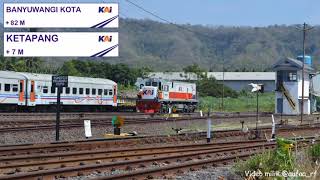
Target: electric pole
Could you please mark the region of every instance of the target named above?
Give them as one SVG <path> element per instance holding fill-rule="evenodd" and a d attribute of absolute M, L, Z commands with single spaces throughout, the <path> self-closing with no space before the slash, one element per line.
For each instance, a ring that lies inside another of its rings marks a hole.
<path fill-rule="evenodd" d="M 223 59 L 223 73 L 222 71 L 223 75 L 222 73 L 223 78 L 222 89 L 222 110 L 224 113 L 224 70 L 225 72 L 224 63 L 224 56 Z"/>
<path fill-rule="evenodd" d="M 301 111 L 300 113 L 301 117 L 301 123 L 303 122 L 304 106 L 304 80 L 305 64 L 305 43 L 306 33 L 307 31 L 312 29 L 314 27 L 310 27 L 308 28 L 306 23 L 303 24 L 303 30 L 302 28 L 303 34 L 303 51 L 302 68 L 302 77 L 301 75 L 302 83 L 302 87 L 301 104 L 301 109 L 300 107 Z M 301 30 L 301 28 L 298 29 Z"/>

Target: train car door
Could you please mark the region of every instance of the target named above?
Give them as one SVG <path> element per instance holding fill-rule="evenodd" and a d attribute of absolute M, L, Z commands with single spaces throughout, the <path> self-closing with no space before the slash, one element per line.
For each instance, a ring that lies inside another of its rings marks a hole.
<path fill-rule="evenodd" d="M 169 89 L 170 87 L 168 83 L 164 83 L 163 85 L 163 89 L 162 87 L 163 90 L 162 92 L 163 94 L 163 99 L 165 100 L 169 99 Z"/>
<path fill-rule="evenodd" d="M 35 81 L 34 80 L 30 80 L 30 86 L 29 97 L 29 101 L 28 105 L 30 106 L 34 106 L 36 105 L 35 100 L 36 96 L 35 91 L 35 86 L 36 88 L 35 83 Z"/>
<path fill-rule="evenodd" d="M 117 106 L 117 87 L 116 84 L 113 88 L 113 106 Z"/>
<path fill-rule="evenodd" d="M 26 105 L 25 90 L 25 82 L 24 80 L 20 80 L 19 83 L 19 90 L 18 97 L 19 97 L 18 101 L 18 105 Z"/>

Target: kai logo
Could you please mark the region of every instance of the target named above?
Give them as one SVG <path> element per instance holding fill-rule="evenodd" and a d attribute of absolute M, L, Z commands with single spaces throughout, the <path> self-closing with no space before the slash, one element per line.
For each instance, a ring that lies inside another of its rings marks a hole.
<path fill-rule="evenodd" d="M 111 42 L 112 40 L 112 36 L 99 36 L 99 38 L 98 42 Z"/>
<path fill-rule="evenodd" d="M 101 13 L 111 13 L 112 11 L 112 7 L 111 6 L 109 7 L 99 7 L 99 8 L 98 12 Z"/>

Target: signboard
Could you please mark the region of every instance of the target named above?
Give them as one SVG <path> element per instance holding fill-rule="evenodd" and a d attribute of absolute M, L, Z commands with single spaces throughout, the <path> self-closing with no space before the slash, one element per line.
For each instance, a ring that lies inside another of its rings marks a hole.
<path fill-rule="evenodd" d="M 119 24 L 119 18 L 118 3 L 4 3 L 4 27 L 7 28 L 74 28 L 118 28 Z"/>
<path fill-rule="evenodd" d="M 57 76 L 52 76 L 52 86 L 55 87 L 68 87 L 68 76 L 63 76 L 59 75 Z"/>
<path fill-rule="evenodd" d="M 117 57 L 119 53 L 118 52 L 118 32 L 4 32 L 4 56 L 7 57 Z"/>

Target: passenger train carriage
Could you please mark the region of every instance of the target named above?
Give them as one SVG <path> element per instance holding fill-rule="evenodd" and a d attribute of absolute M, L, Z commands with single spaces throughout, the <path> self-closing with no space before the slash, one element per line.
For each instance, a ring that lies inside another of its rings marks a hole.
<path fill-rule="evenodd" d="M 149 78 L 147 79 L 138 79 L 136 85 L 138 85 L 140 90 L 138 94 L 138 98 L 136 103 L 136 107 L 138 112 L 152 113 L 163 112 L 167 113 L 168 112 L 194 112 L 198 103 L 197 98 L 196 84 L 192 83 L 176 81 L 170 81 L 162 79 Z"/>
<path fill-rule="evenodd" d="M 53 88 L 51 85 L 52 75 L 46 74 L 40 74 L 6 71 L 0 71 L 0 111 L 50 111 L 55 109 L 54 105 L 57 100 L 57 88 Z M 61 96 L 61 103 L 63 106 L 63 110 L 68 111 L 104 111 L 109 110 L 113 107 L 117 106 L 117 84 L 113 81 L 107 79 L 93 78 L 80 77 L 68 76 L 68 87 L 62 89 Z"/>

